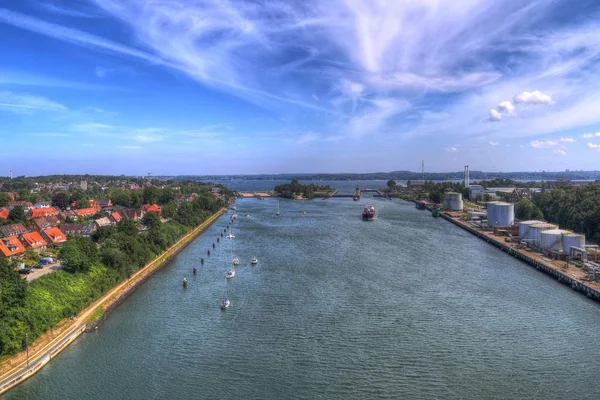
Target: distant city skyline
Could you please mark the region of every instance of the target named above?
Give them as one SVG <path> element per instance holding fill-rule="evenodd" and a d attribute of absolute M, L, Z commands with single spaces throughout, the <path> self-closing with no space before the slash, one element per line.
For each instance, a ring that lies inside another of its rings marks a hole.
<path fill-rule="evenodd" d="M 600 61 L 600 2 L 594 1 L 541 0 L 524 2 L 493 0 L 483 2 L 323 1 L 219 1 L 213 0 L 152 2 L 141 0 L 23 0 L 0 3 L 0 57 L 0 176 L 19 175 L 79 174 L 130 175 L 206 175 L 420 171 L 421 160 L 425 160 L 427 172 L 460 172 L 467 163 L 473 170 L 490 172 L 600 170 Z"/>

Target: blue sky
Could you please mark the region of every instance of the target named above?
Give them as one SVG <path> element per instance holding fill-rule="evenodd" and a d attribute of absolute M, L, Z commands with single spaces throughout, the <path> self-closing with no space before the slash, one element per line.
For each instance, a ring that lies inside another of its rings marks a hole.
<path fill-rule="evenodd" d="M 468 163 L 472 170 L 497 171 L 600 169 L 600 2 L 593 0 L 483 1 L 403 0 L 254 1 L 199 0 L 0 0 L 0 176 L 13 169 L 17 175 L 68 173 L 139 174 L 212 174 L 302 172 L 363 172 L 419 169 L 423 159 L 429 171 L 456 171 Z"/>

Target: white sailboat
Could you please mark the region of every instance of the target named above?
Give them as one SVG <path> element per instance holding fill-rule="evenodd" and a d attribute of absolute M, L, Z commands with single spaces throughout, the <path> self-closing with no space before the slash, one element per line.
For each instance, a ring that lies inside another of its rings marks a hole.
<path fill-rule="evenodd" d="M 253 265 L 256 265 L 258 262 L 257 258 L 255 257 L 257 256 L 254 256 L 251 261 L 252 266 Z"/>
<path fill-rule="evenodd" d="M 235 237 L 235 236 L 232 232 L 232 230 L 230 226 L 230 231 L 228 235 L 225 237 L 229 239 L 234 239 Z"/>
<path fill-rule="evenodd" d="M 224 299 L 220 302 L 220 306 L 221 310 L 226 310 L 231 304 L 231 303 L 228 296 L 228 284 L 226 284 L 226 293 Z M 235 271 L 232 270 L 227 272 L 226 277 L 228 279 L 232 279 L 235 275 Z"/>
<path fill-rule="evenodd" d="M 279 205 L 279 199 L 277 202 L 277 210 L 275 215 L 278 216 L 280 216 Z"/>

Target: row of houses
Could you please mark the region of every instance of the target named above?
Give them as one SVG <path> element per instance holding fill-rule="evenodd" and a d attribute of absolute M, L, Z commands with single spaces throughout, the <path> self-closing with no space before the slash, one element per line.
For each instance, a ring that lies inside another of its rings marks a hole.
<path fill-rule="evenodd" d="M 145 205 L 139 209 L 131 209 L 120 206 L 107 205 L 100 211 L 96 208 L 91 208 L 75 210 L 69 210 L 60 212 L 52 207 L 40 208 L 49 212 L 40 216 L 31 218 L 28 224 L 29 228 L 21 223 L 10 224 L 0 226 L 0 256 L 9 257 L 14 257 L 24 253 L 28 247 L 38 250 L 44 250 L 49 243 L 61 244 L 67 240 L 67 235 L 76 235 L 89 236 L 97 229 L 104 226 L 115 225 L 124 219 L 138 221 L 142 219 L 147 212 L 154 212 L 160 215 L 162 211 L 158 205 Z M 71 223 L 66 221 L 75 220 L 79 217 L 90 217 L 100 212 L 104 215 L 84 223 Z M 0 217 L 7 218 L 8 211 L 0 210 Z M 140 226 L 140 230 L 145 229 Z"/>

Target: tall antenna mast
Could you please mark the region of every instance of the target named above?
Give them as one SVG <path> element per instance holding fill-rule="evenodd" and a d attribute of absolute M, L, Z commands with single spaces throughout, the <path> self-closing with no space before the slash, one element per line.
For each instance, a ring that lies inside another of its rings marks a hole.
<path fill-rule="evenodd" d="M 424 175 L 424 160 L 422 160 L 422 179 L 423 183 L 425 182 Z"/>
<path fill-rule="evenodd" d="M 11 168 L 10 173 L 10 178 L 12 181 L 13 177 L 13 171 Z"/>

